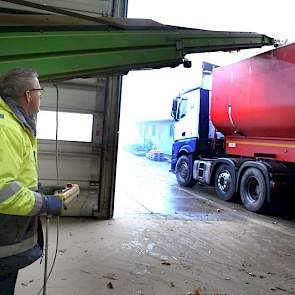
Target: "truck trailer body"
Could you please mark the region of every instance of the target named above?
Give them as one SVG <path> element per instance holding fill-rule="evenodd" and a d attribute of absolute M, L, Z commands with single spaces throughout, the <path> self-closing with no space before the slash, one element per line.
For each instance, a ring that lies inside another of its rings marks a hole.
<path fill-rule="evenodd" d="M 295 86 L 294 82 L 295 70 L 295 43 L 263 54 L 261 54 L 233 65 L 226 66 L 215 70 L 213 77 L 212 103 L 211 114 L 214 125 L 226 136 L 226 153 L 232 155 L 241 155 L 247 157 L 260 157 L 273 159 L 288 162 L 295 162 L 295 122 L 294 118 L 295 104 L 294 100 Z"/>
<path fill-rule="evenodd" d="M 295 44 L 293 43 L 247 59 L 237 63 L 219 68 L 211 67 L 212 77 L 212 90 L 200 86 L 190 103 L 185 96 L 189 91 L 182 94 L 174 101 L 172 113 L 176 121 L 175 126 L 175 140 L 172 151 L 172 159 L 171 170 L 175 172 L 179 184 L 183 186 L 191 186 L 198 182 L 214 186 L 217 194 L 221 199 L 229 201 L 240 198 L 247 209 L 256 212 L 271 208 L 277 205 L 281 198 L 290 188 L 295 175 L 295 122 L 294 118 L 295 104 L 293 96 L 295 88 L 294 80 L 295 68 Z M 187 132 L 192 127 L 186 127 L 187 120 L 191 120 L 189 126 L 195 126 L 197 131 L 193 134 Z M 204 76 L 208 76 L 208 71 L 203 71 Z M 197 106 L 197 111 L 192 106 Z M 178 130 L 181 125 L 181 131 Z"/>

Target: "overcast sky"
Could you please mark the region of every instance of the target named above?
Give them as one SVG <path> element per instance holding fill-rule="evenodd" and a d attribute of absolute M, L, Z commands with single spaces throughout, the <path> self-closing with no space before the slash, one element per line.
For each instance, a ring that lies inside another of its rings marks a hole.
<path fill-rule="evenodd" d="M 295 42 L 294 9 L 294 0 L 271 1 L 263 0 L 250 0 L 246 1 L 232 0 L 207 0 L 203 1 L 193 0 L 129 0 L 128 17 L 137 18 L 148 18 L 165 24 L 212 30 L 241 31 L 246 31 L 262 33 L 274 38 L 284 40 L 288 39 L 288 43 Z M 200 67 L 202 60 L 220 65 L 228 64 L 260 52 L 259 50 L 245 50 L 238 53 L 223 53 L 195 54 L 187 56 L 193 63 L 193 68 L 185 69 L 181 66 L 175 69 L 168 69 L 131 72 L 124 77 L 122 103 L 122 127 L 130 121 L 169 117 L 172 99 L 181 91 L 198 86 L 201 71 Z M 272 49 L 269 47 L 263 47 L 264 51 Z"/>

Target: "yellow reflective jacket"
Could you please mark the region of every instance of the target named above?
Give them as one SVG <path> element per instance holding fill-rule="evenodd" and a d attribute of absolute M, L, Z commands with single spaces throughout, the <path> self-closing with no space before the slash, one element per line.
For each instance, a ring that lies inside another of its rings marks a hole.
<path fill-rule="evenodd" d="M 0 258 L 18 254 L 30 249 L 37 245 L 37 222 L 43 206 L 43 196 L 37 192 L 38 183 L 37 170 L 37 140 L 35 134 L 29 129 L 25 118 L 21 114 L 14 111 L 0 98 L 0 138 L 1 142 L 0 149 Z"/>

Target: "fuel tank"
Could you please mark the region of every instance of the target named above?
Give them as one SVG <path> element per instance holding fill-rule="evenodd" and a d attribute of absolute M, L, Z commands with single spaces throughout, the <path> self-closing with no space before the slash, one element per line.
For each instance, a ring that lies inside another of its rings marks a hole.
<path fill-rule="evenodd" d="M 227 137 L 271 138 L 275 140 L 295 140 L 295 43 L 278 48 L 272 50 L 244 60 L 234 64 L 215 69 L 213 75 L 213 83 L 211 103 L 211 118 L 216 128 L 220 131 Z"/>

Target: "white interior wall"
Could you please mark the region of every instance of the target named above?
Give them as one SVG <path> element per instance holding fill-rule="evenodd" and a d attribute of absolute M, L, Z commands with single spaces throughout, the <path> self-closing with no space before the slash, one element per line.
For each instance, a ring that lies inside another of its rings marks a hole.
<path fill-rule="evenodd" d="M 45 91 L 42 99 L 41 110 L 54 111 L 58 108 L 59 112 L 63 112 L 93 114 L 93 123 L 92 142 L 88 142 L 60 141 L 56 144 L 55 140 L 51 140 L 39 139 L 39 181 L 45 185 L 54 185 L 58 184 L 63 185 L 67 183 L 78 183 L 81 189 L 81 193 L 78 199 L 72 202 L 65 214 L 73 216 L 82 215 L 91 216 L 98 208 L 98 201 L 101 164 L 101 154 L 103 138 L 104 107 L 105 93 L 105 79 L 90 78 L 92 79 L 77 79 L 57 84 L 56 86 L 48 85 L 44 87 Z M 56 120 L 47 124 L 56 124 Z M 77 132 L 83 132 L 78 126 Z M 61 121 L 57 121 L 59 126 L 61 125 Z M 57 87 L 58 89 L 58 100 L 57 97 Z M 58 120 L 62 120 L 61 115 Z"/>

